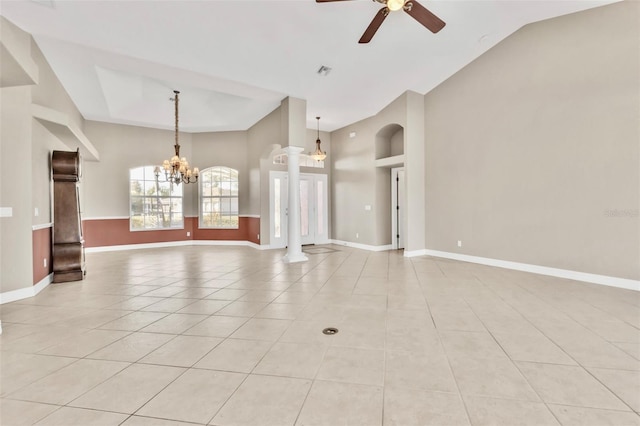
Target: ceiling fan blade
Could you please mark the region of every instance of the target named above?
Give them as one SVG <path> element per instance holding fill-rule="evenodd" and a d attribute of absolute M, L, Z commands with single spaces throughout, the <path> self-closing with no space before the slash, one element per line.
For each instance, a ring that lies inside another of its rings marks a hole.
<path fill-rule="evenodd" d="M 373 37 L 379 28 L 382 24 L 389 13 L 389 9 L 385 6 L 379 10 L 363 34 L 358 43 L 368 43 Z"/>
<path fill-rule="evenodd" d="M 415 0 L 410 0 L 405 4 L 404 11 L 432 32 L 436 34 L 438 32 L 447 24 Z"/>

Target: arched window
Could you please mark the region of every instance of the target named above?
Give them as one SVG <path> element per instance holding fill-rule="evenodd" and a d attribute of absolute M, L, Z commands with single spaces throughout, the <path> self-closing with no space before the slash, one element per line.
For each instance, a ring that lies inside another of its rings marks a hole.
<path fill-rule="evenodd" d="M 215 166 L 204 170 L 200 172 L 199 228 L 225 228 L 237 229 L 239 225 L 238 190 L 238 171 L 232 168 Z"/>
<path fill-rule="evenodd" d="M 183 210 L 183 192 L 182 185 L 176 185 L 163 181 L 163 176 L 157 182 L 154 172 L 154 166 L 144 166 L 130 169 L 130 230 L 172 229 L 184 227 Z"/>

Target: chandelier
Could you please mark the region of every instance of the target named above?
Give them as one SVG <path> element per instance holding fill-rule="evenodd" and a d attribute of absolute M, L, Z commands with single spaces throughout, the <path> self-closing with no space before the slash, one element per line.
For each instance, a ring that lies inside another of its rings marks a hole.
<path fill-rule="evenodd" d="M 316 117 L 317 121 L 318 121 L 317 126 L 317 132 L 316 149 L 314 153 L 310 153 L 309 156 L 314 159 L 318 161 L 323 161 L 326 157 L 326 152 L 321 151 L 321 142 L 319 132 L 319 121 L 320 117 Z"/>
<path fill-rule="evenodd" d="M 175 97 L 172 99 L 175 104 L 175 155 L 169 160 L 164 160 L 161 170 L 160 165 L 155 167 L 154 171 L 157 181 L 163 168 L 166 180 L 177 185 L 183 182 L 186 184 L 191 183 L 195 183 L 198 181 L 199 173 L 199 169 L 195 167 L 191 169 L 187 160 L 186 157 L 180 157 L 179 132 L 178 121 L 179 123 L 179 91 L 174 90 Z"/>

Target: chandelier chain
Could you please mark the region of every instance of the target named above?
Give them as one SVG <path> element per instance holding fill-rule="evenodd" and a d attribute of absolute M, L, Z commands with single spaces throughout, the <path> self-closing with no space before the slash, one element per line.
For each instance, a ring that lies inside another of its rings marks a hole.
<path fill-rule="evenodd" d="M 175 120 L 175 155 L 169 160 L 164 160 L 162 167 L 156 166 L 154 170 L 156 180 L 158 180 L 161 172 L 164 168 L 164 174 L 167 181 L 177 185 L 181 183 L 197 183 L 199 175 L 199 170 L 197 167 L 191 168 L 186 158 L 180 156 L 179 131 L 179 91 L 174 90 L 175 97 L 169 99 L 174 102 Z"/>
<path fill-rule="evenodd" d="M 179 91 L 174 91 L 175 97 L 174 101 L 175 107 L 175 144 L 176 156 L 180 157 L 179 156 L 179 147 L 180 149 L 179 142 Z"/>

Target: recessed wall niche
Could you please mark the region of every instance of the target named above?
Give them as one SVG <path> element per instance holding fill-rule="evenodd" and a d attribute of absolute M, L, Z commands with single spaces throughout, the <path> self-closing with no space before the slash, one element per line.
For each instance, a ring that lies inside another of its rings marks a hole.
<path fill-rule="evenodd" d="M 398 124 L 389 124 L 381 129 L 376 135 L 375 150 L 375 159 L 377 160 L 396 156 L 404 154 L 404 128 Z"/>

